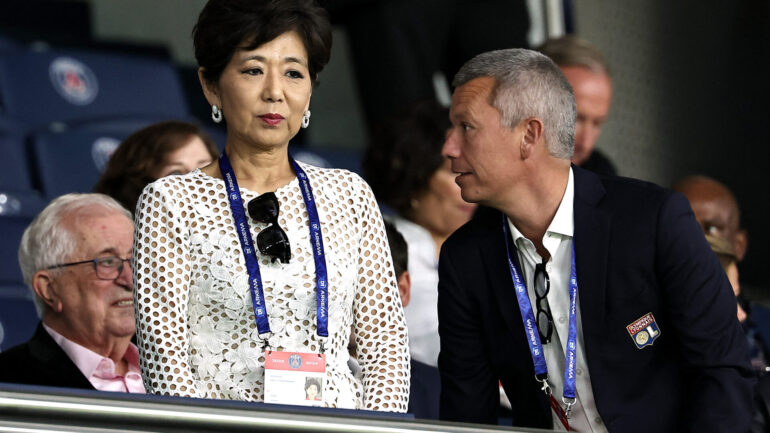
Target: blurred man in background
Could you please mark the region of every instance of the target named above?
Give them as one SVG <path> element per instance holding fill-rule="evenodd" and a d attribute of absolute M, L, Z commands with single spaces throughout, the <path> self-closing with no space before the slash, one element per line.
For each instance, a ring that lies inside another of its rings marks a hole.
<path fill-rule="evenodd" d="M 748 233 L 740 225 L 740 210 L 735 196 L 731 190 L 717 180 L 701 175 L 694 175 L 683 178 L 673 185 L 673 189 L 685 195 L 688 199 L 695 216 L 703 231 L 709 237 L 723 240 L 729 248 L 729 253 L 734 259 L 734 275 L 731 280 L 739 303 L 739 317 L 748 341 L 752 368 L 761 375 L 768 371 L 767 348 L 770 337 L 770 310 L 760 305 L 750 302 L 741 292 L 737 274 L 737 265 L 745 256 L 748 244 Z M 725 268 L 729 278 L 731 271 Z"/>
<path fill-rule="evenodd" d="M 594 146 L 609 115 L 612 93 L 612 83 L 608 66 L 602 54 L 594 47 L 587 42 L 573 35 L 567 35 L 549 40 L 539 49 L 556 63 L 572 86 L 577 106 L 577 118 L 575 126 L 574 152 L 572 158 L 574 164 L 599 174 L 616 175 L 617 171 L 609 159 Z"/>

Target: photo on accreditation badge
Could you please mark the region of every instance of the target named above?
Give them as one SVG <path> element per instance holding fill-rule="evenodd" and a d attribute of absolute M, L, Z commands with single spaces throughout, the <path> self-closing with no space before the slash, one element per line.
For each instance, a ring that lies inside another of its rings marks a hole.
<path fill-rule="evenodd" d="M 323 402 L 324 379 L 325 373 L 325 356 L 313 353 L 273 352 L 266 354 L 265 367 L 265 403 L 271 403 L 310 406 L 321 406 Z"/>
<path fill-rule="evenodd" d="M 304 389 L 305 393 L 305 400 L 314 401 L 321 401 L 322 399 L 323 379 L 316 377 L 306 377 Z"/>

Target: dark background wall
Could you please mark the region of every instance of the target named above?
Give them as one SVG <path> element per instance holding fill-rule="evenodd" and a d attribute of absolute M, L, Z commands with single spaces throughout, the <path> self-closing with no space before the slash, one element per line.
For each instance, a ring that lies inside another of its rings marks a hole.
<path fill-rule="evenodd" d="M 767 165 L 770 160 L 769 101 L 770 19 L 770 2 L 751 0 L 718 0 L 671 2 L 657 1 L 649 2 L 578 0 L 574 2 L 577 33 L 593 42 L 606 54 L 613 69 L 615 88 L 611 118 L 597 146 L 605 150 L 618 165 L 621 174 L 653 181 L 666 186 L 689 174 L 704 174 L 722 181 L 736 193 L 742 212 L 742 224 L 749 232 L 749 250 L 740 271 L 743 284 L 755 297 L 770 298 L 770 283 L 766 271 L 770 255 L 770 195 Z"/>

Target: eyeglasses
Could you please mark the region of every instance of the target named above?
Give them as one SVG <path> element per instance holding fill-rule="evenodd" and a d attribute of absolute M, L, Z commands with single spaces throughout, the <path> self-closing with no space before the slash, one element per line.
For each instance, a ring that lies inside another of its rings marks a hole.
<path fill-rule="evenodd" d="M 550 279 L 545 267 L 545 262 L 536 265 L 535 269 L 534 280 L 536 299 L 536 306 L 537 314 L 536 319 L 542 345 L 543 344 L 548 344 L 551 339 L 553 331 L 553 319 L 547 301 L 546 297 L 550 290 Z"/>
<path fill-rule="evenodd" d="M 279 204 L 277 197 L 272 191 L 261 195 L 249 202 L 247 206 L 249 215 L 257 221 L 272 224 L 257 234 L 257 244 L 258 248 L 261 253 L 272 257 L 272 261 L 279 260 L 283 263 L 289 263 L 291 256 L 291 250 L 289 240 L 285 232 L 278 224 Z"/>
<path fill-rule="evenodd" d="M 75 262 L 53 265 L 46 268 L 48 270 L 65 267 L 89 263 L 93 264 L 97 278 L 104 280 L 113 280 L 122 274 L 124 263 L 128 262 L 131 266 L 131 258 L 124 259 L 119 257 L 103 257 L 93 259 Z"/>

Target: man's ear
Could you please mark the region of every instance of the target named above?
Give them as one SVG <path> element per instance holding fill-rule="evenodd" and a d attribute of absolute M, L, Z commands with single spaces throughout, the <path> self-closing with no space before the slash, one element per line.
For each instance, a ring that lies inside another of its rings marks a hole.
<path fill-rule="evenodd" d="M 218 96 L 218 88 L 216 83 L 212 83 L 205 79 L 203 73 L 204 69 L 201 67 L 199 67 L 198 72 L 198 77 L 205 97 L 209 105 L 218 105 L 221 109 L 221 102 Z"/>
<path fill-rule="evenodd" d="M 401 297 L 402 304 L 403 308 L 407 306 L 410 300 L 411 282 L 409 271 L 405 271 L 400 274 L 397 279 L 399 292 Z"/>
<path fill-rule="evenodd" d="M 537 145 L 543 137 L 544 124 L 539 118 L 526 118 L 519 125 L 525 129 L 522 138 L 522 143 L 520 148 L 522 160 L 525 160 L 533 155 Z"/>
<path fill-rule="evenodd" d="M 738 262 L 742 261 L 744 257 L 747 250 L 748 242 L 748 235 L 746 230 L 741 229 L 736 232 L 733 242 L 735 253 Z"/>
<path fill-rule="evenodd" d="M 36 272 L 32 279 L 32 287 L 37 296 L 53 311 L 59 313 L 63 310 L 63 305 L 57 290 L 54 284 L 54 280 L 51 276 L 50 272 L 44 270 Z"/>

